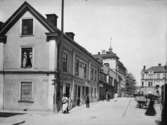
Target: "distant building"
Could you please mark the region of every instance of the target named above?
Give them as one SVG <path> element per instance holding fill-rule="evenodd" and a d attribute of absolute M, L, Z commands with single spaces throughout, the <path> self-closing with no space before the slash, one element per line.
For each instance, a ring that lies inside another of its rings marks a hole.
<path fill-rule="evenodd" d="M 57 27 L 57 16 L 54 14 L 47 14 L 46 18 L 43 16 L 28 3 L 24 2 L 5 23 L 1 25 L 0 36 L 0 109 L 15 110 L 43 110 L 47 111 L 60 110 L 62 102 L 61 103 L 61 98 L 64 93 L 71 98 L 73 106 L 77 105 L 84 103 L 85 96 L 88 95 L 90 96 L 90 101 L 97 101 L 99 97 L 99 88 L 98 84 L 99 80 L 99 73 L 101 65 L 89 52 L 74 41 L 74 34 L 70 32 L 62 33 Z"/>
<path fill-rule="evenodd" d="M 114 93 L 118 93 L 120 97 L 123 93 L 121 91 L 122 88 L 120 87 L 124 87 L 126 82 L 126 74 L 127 70 L 121 61 L 120 61 L 118 56 L 113 52 L 111 46 L 108 51 L 103 50 L 101 53 L 99 51 L 97 55 L 94 55 L 94 56 L 97 60 L 101 61 L 103 65 L 107 66 L 111 69 L 112 73 L 109 73 L 109 75 L 112 79 L 112 84 L 114 88 Z"/>
<path fill-rule="evenodd" d="M 158 89 L 160 94 L 161 92 L 160 93 L 161 89 L 160 91 L 161 86 L 165 83 L 165 70 L 164 66 L 163 66 L 160 64 L 156 65 L 158 66 L 154 66 L 147 68 L 145 67 L 147 66 L 144 66 L 141 72 L 141 88 L 142 86 L 141 90 L 144 91 L 145 95 L 146 94 L 150 92 L 157 94 L 156 93 L 156 92 Z"/>

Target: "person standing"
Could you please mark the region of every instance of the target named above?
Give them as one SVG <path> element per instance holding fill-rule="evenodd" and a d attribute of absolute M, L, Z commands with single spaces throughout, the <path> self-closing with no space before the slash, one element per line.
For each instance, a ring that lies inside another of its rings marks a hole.
<path fill-rule="evenodd" d="M 88 94 L 86 97 L 86 103 L 85 101 L 86 105 L 86 108 L 89 108 L 90 106 L 90 100 Z"/>
<path fill-rule="evenodd" d="M 148 107 L 145 113 L 145 115 L 152 116 L 154 116 L 156 113 L 154 106 L 154 97 L 155 99 L 154 95 L 147 95 L 150 97 L 148 97 L 150 100 Z"/>
<path fill-rule="evenodd" d="M 69 102 L 67 97 L 66 94 L 63 94 L 62 101 L 63 106 L 62 107 L 62 112 L 64 113 L 68 113 L 68 102 Z"/>

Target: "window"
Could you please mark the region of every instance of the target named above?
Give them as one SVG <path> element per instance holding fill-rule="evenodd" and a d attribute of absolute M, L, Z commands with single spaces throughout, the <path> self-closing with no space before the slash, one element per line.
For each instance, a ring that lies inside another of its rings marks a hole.
<path fill-rule="evenodd" d="M 32 101 L 32 82 L 21 82 L 21 101 Z"/>
<path fill-rule="evenodd" d="M 62 58 L 63 70 L 63 72 L 67 72 L 68 70 L 68 62 L 67 64 L 68 59 L 68 55 L 64 52 Z"/>
<path fill-rule="evenodd" d="M 92 81 L 94 76 L 93 75 L 94 70 L 95 69 L 91 68 L 91 79 Z"/>
<path fill-rule="evenodd" d="M 83 67 L 84 71 L 84 78 L 86 78 L 87 70 L 87 65 L 85 63 Z"/>
<path fill-rule="evenodd" d="M 75 68 L 75 75 L 78 76 L 79 74 L 79 61 L 80 60 L 76 59 Z"/>
<path fill-rule="evenodd" d="M 23 19 L 22 22 L 22 35 L 33 35 L 33 19 Z"/>
<path fill-rule="evenodd" d="M 32 68 L 32 48 L 22 48 L 21 51 L 21 67 L 24 68 Z"/>

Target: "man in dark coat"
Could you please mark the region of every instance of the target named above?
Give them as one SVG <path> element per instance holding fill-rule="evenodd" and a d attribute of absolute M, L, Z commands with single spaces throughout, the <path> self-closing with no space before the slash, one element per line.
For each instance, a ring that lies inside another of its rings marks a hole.
<path fill-rule="evenodd" d="M 90 100 L 88 94 L 86 97 L 86 103 L 85 101 L 86 105 L 86 108 L 89 108 L 90 106 Z"/>

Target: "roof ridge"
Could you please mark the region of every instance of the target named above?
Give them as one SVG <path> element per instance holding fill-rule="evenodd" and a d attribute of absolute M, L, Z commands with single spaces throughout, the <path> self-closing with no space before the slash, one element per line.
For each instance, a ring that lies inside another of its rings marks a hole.
<path fill-rule="evenodd" d="M 38 19 L 40 23 L 41 22 L 49 31 L 54 32 L 56 31 L 56 28 L 54 28 L 47 22 L 46 18 L 43 17 L 45 16 L 43 16 L 34 8 L 26 1 L 24 1 L 24 3 L 20 5 L 20 7 L 10 16 L 2 26 L 2 29 L 0 30 L 0 34 L 6 34 L 6 33 L 19 19 L 27 10 L 30 11 L 31 14 L 36 18 L 37 18 L 37 21 Z"/>

